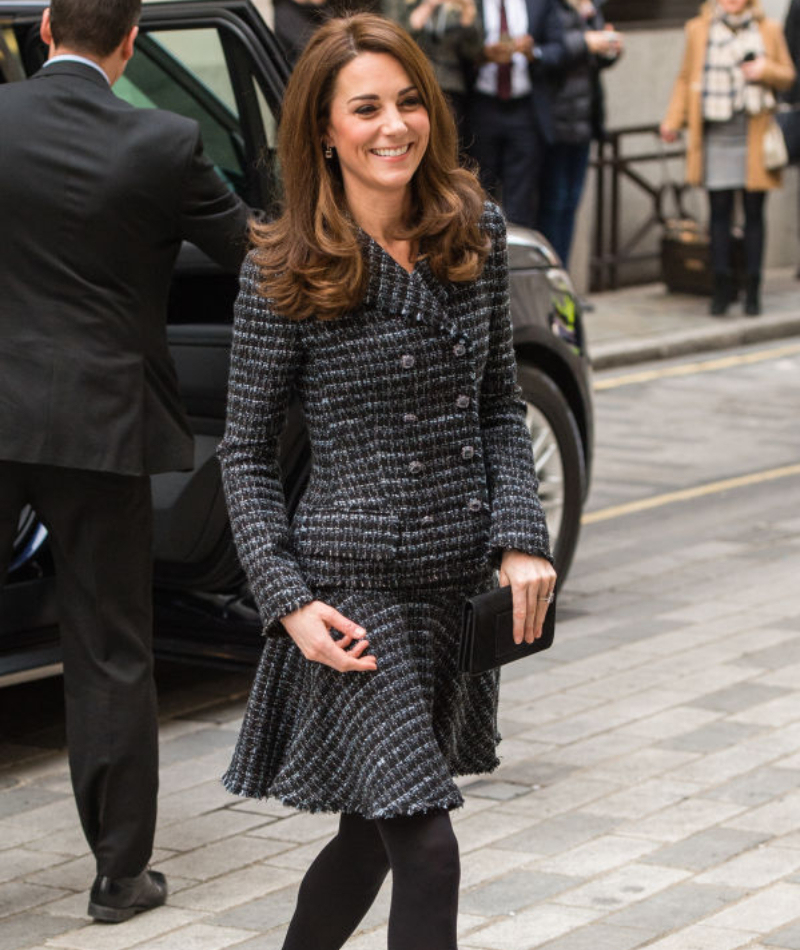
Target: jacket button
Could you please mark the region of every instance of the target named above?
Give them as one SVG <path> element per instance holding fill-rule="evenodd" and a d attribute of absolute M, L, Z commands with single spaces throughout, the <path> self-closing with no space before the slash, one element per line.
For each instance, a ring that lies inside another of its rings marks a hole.
<path fill-rule="evenodd" d="M 470 460 L 475 456 L 475 451 L 473 446 L 468 445 L 462 447 L 461 451 L 461 455 L 464 460 Z"/>
<path fill-rule="evenodd" d="M 430 515 L 425 515 L 421 520 L 421 525 L 427 526 L 431 525 L 435 523 L 435 518 Z"/>
<path fill-rule="evenodd" d="M 463 357 L 466 353 L 466 346 L 462 343 L 458 342 L 453 348 L 453 352 L 456 357 Z"/>
<path fill-rule="evenodd" d="M 403 422 L 409 424 L 418 422 L 418 416 L 413 413 L 406 413 L 403 417 Z"/>
<path fill-rule="evenodd" d="M 404 369 L 411 369 L 415 364 L 415 357 L 410 354 L 404 354 L 401 358 L 401 364 Z"/>
<path fill-rule="evenodd" d="M 470 499 L 467 505 L 468 509 L 472 512 L 478 512 L 482 510 L 482 504 L 480 499 L 474 498 Z"/>
<path fill-rule="evenodd" d="M 464 394 L 457 396 L 456 402 L 456 406 L 461 409 L 465 409 L 469 407 L 471 401 L 470 396 Z"/>
<path fill-rule="evenodd" d="M 409 464 L 408 469 L 411 474 L 419 474 L 423 472 L 425 467 L 423 463 L 418 460 L 414 460 Z"/>

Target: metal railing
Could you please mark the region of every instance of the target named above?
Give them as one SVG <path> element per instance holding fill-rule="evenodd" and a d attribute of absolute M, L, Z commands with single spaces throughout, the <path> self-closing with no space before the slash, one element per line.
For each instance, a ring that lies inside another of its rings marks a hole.
<path fill-rule="evenodd" d="M 683 188 L 670 179 L 667 169 L 668 160 L 686 156 L 684 147 L 666 147 L 660 142 L 657 125 L 638 125 L 609 130 L 604 139 L 598 143 L 592 166 L 596 172 L 593 248 L 590 260 L 590 290 L 595 291 L 615 289 L 620 285 L 620 270 L 627 265 L 658 260 L 659 251 L 643 251 L 639 248 L 644 238 L 665 220 L 665 197 L 671 194 L 676 208 L 680 207 Z M 622 181 L 631 183 L 651 199 L 650 212 L 629 234 L 623 234 L 622 207 Z M 649 135 L 654 137 L 654 148 L 626 151 L 627 139 Z M 658 164 L 660 180 L 656 181 L 644 173 L 646 168 Z"/>

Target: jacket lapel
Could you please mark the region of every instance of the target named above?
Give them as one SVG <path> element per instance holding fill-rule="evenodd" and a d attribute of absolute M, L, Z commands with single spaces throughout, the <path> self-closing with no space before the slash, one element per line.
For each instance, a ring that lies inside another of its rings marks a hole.
<path fill-rule="evenodd" d="M 369 277 L 363 306 L 394 315 L 401 315 L 411 322 L 424 323 L 451 336 L 457 336 L 457 326 L 450 313 L 447 291 L 432 273 L 426 259 L 419 261 L 413 272 L 409 273 L 369 236 L 364 233 L 363 238 Z"/>

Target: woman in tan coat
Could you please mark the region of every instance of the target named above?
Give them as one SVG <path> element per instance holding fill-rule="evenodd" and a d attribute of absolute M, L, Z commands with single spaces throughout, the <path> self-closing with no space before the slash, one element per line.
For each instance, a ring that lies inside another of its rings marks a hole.
<path fill-rule="evenodd" d="M 672 143 L 685 125 L 688 129 L 686 183 L 707 188 L 710 201 L 711 262 L 714 273 L 714 293 L 709 311 L 714 315 L 724 315 L 734 295 L 730 266 L 730 239 L 735 193 L 742 192 L 745 215 L 745 245 L 747 276 L 745 312 L 753 316 L 760 313 L 760 287 L 764 240 L 764 208 L 766 192 L 781 185 L 781 173 L 767 170 L 764 159 L 764 138 L 775 108 L 775 92 L 791 87 L 795 73 L 780 24 L 765 17 L 759 0 L 706 0 L 698 16 L 687 22 L 684 59 L 661 130 L 662 139 Z"/>

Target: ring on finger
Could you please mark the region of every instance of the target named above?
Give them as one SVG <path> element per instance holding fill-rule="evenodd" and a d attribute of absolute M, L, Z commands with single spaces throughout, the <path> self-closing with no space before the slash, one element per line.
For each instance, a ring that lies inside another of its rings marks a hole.
<path fill-rule="evenodd" d="M 539 602 L 542 602 L 550 604 L 554 601 L 554 592 L 549 592 L 546 596 L 538 598 Z"/>

